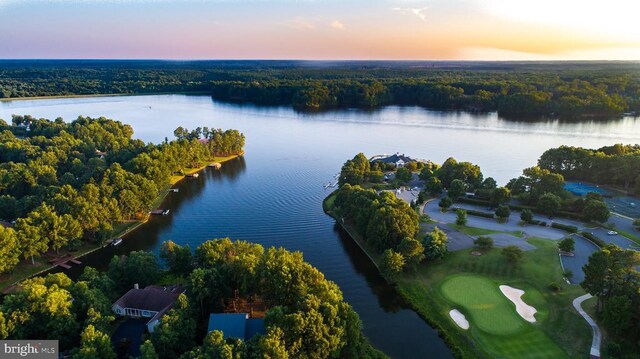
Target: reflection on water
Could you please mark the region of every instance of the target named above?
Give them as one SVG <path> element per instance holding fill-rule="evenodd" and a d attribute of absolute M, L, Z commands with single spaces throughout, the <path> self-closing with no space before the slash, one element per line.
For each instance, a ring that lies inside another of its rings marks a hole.
<path fill-rule="evenodd" d="M 349 110 L 312 114 L 299 114 L 289 108 L 222 104 L 203 96 L 164 95 L 158 96 L 116 97 L 4 102 L 0 104 L 0 118 L 10 119 L 11 114 L 31 114 L 37 117 L 75 119 L 78 115 L 105 116 L 132 124 L 137 138 L 159 143 L 177 127 L 235 128 L 245 133 L 247 140 L 245 157 L 223 164 L 221 171 L 206 168 L 198 179 L 186 179 L 178 184 L 179 193 L 169 193 L 161 207 L 171 209 L 170 215 L 153 217 L 148 223 L 127 236 L 122 244 L 88 255 L 82 262 L 104 269 L 112 255 L 137 250 L 158 251 L 161 242 L 169 240 L 194 248 L 207 239 L 228 237 L 301 251 L 307 260 L 340 286 L 346 299 L 361 316 L 365 333 L 376 347 L 397 358 L 446 358 L 451 356 L 438 334 L 404 304 L 392 287 L 388 286 L 356 244 L 322 210 L 322 201 L 328 193 L 322 185 L 332 180 L 346 159 L 361 151 L 368 155 L 397 152 L 441 162 L 450 156 L 479 164 L 486 176 L 492 176 L 501 184 L 518 175 L 522 169 L 533 165 L 544 150 L 564 144 L 597 147 L 621 142 L 640 143 L 640 121 L 630 118 L 607 122 L 588 122 L 570 123 L 556 121 L 528 122 L 506 121 L 493 114 L 474 114 L 431 111 L 414 107 L 391 107 L 370 112 Z M 79 268 L 71 268 L 73 276 Z"/>

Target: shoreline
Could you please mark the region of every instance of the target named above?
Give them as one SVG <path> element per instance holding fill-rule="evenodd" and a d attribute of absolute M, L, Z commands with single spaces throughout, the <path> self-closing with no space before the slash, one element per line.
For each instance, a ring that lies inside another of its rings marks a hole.
<path fill-rule="evenodd" d="M 552 115 L 526 116 L 520 116 L 500 115 L 496 109 L 484 111 L 476 111 L 468 109 L 445 109 L 433 107 L 426 107 L 419 105 L 391 104 L 376 106 L 372 108 L 366 107 L 334 107 L 314 109 L 297 109 L 292 104 L 276 105 L 262 104 L 244 100 L 238 101 L 213 97 L 212 91 L 201 91 L 172 91 L 162 92 L 108 93 L 84 94 L 20 97 L 0 98 L 0 103 L 5 102 L 35 100 L 64 99 L 102 97 L 143 96 L 168 95 L 207 95 L 215 101 L 226 103 L 243 105 L 250 104 L 260 107 L 277 107 L 281 106 L 288 107 L 298 112 L 308 114 L 354 109 L 365 111 L 375 111 L 394 106 L 401 107 L 418 107 L 429 111 L 442 112 L 461 112 L 473 115 L 476 114 L 489 114 L 494 113 L 503 120 L 512 121 L 520 119 L 524 119 L 527 121 L 537 121 L 554 120 L 566 122 L 578 122 L 599 119 L 614 120 L 626 118 L 636 118 L 640 117 L 638 114 L 632 115 L 625 113 L 606 115 L 586 113 L 579 114 L 573 117 L 560 117 Z"/>
<path fill-rule="evenodd" d="M 378 270 L 378 272 L 390 286 L 392 286 L 404 303 L 432 328 L 443 341 L 452 354 L 454 358 L 465 358 L 466 350 L 461 350 L 460 348 L 470 349 L 471 352 L 476 353 L 472 344 L 454 339 L 452 334 L 445 330 L 441 324 L 437 319 L 429 317 L 424 313 L 412 302 L 402 286 L 398 283 L 390 282 L 385 278 L 380 271 L 378 263 L 373 257 L 366 245 L 361 242 L 360 238 L 354 235 L 354 231 L 350 230 L 349 226 L 340 222 L 330 211 L 326 204 L 330 197 L 334 196 L 333 192 L 324 199 L 322 204 L 324 212 L 336 221 L 347 233 L 350 237 L 368 257 Z M 429 199 L 421 207 L 425 206 Z M 430 299 L 428 300 L 432 303 Z"/>
<path fill-rule="evenodd" d="M 187 175 L 199 172 L 207 168 L 209 164 L 215 162 L 222 163 L 230 161 L 244 155 L 244 151 L 239 154 L 222 157 L 215 157 L 204 165 L 198 168 L 189 169 L 185 171 L 184 175 L 177 176 L 173 176 L 169 179 L 169 183 L 164 187 L 154 202 L 154 207 L 162 204 L 169 193 L 169 189 L 173 186 L 185 179 Z M 113 240 L 117 238 L 124 237 L 131 232 L 146 224 L 150 216 L 148 216 L 143 220 L 136 220 L 125 226 L 118 232 L 100 244 L 92 244 L 84 251 L 74 254 L 74 258 L 80 258 L 104 248 L 110 245 Z M 47 265 L 46 267 L 34 273 L 28 274 L 16 280 L 11 280 L 11 282 L 0 282 L 0 293 L 3 293 L 24 280 L 34 277 L 51 270 L 57 267 L 57 265 Z M 27 262 L 28 267 L 33 265 Z"/>
<path fill-rule="evenodd" d="M 371 251 L 361 238 L 355 234 L 355 230 L 352 230 L 349 225 L 345 223 L 341 223 L 331 212 L 326 203 L 334 194 L 336 192 L 333 192 L 323 200 L 323 208 L 324 212 L 332 218 L 341 226 L 360 248 L 364 253 L 371 261 L 379 272 L 380 270 L 379 265 L 377 259 L 378 255 L 371 254 L 370 251 Z"/>
<path fill-rule="evenodd" d="M 83 98 L 102 97 L 113 97 L 136 96 L 144 96 L 167 95 L 209 95 L 210 91 L 172 91 L 170 92 L 140 93 L 110 93 L 88 94 L 61 95 L 45 96 L 20 97 L 0 98 L 0 102 L 26 101 L 31 100 L 42 100 L 65 99 Z"/>

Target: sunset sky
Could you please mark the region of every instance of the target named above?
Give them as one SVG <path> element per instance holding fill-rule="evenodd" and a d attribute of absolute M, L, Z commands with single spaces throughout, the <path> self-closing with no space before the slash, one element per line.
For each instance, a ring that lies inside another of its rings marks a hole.
<path fill-rule="evenodd" d="M 69 0 L 0 0 L 0 58 L 155 58 L 178 59 L 406 59 L 429 60 L 542 60 L 565 59 L 640 60 L 640 28 L 637 24 L 640 11 L 640 0 L 441 0 L 422 1 L 402 0 Z"/>

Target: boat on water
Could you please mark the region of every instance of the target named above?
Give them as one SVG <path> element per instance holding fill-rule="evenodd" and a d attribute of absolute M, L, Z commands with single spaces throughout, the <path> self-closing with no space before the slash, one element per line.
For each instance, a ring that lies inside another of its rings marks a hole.
<path fill-rule="evenodd" d="M 177 188 L 173 188 L 169 190 L 170 192 L 177 193 L 179 192 L 179 189 Z"/>
<path fill-rule="evenodd" d="M 199 174 L 197 173 L 193 173 L 191 174 L 187 174 L 186 177 L 191 178 L 198 178 L 199 176 Z"/>
<path fill-rule="evenodd" d="M 115 239 L 112 243 L 113 246 L 117 246 L 122 243 L 123 239 L 122 238 L 119 238 Z"/>
<path fill-rule="evenodd" d="M 222 165 L 221 164 L 216 162 L 217 163 L 212 163 L 208 165 L 208 167 L 216 169 L 220 169 Z"/>
<path fill-rule="evenodd" d="M 162 215 L 164 216 L 169 214 L 170 212 L 170 210 L 168 209 L 155 209 L 157 210 L 153 210 L 149 213 L 152 215 Z"/>

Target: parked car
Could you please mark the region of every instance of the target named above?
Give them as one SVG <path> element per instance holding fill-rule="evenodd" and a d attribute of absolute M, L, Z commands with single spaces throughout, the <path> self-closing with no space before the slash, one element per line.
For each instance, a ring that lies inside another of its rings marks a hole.
<path fill-rule="evenodd" d="M 608 231 L 607 234 L 610 235 L 616 235 L 619 233 L 615 231 Z"/>

